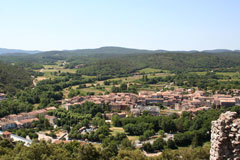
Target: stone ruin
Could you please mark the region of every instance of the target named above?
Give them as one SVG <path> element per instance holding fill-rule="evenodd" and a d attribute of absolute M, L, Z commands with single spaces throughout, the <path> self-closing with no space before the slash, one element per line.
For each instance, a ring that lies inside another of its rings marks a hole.
<path fill-rule="evenodd" d="M 240 160 L 240 119 L 238 118 L 237 117 L 237 113 L 228 111 L 226 113 L 222 113 L 217 121 L 212 121 L 211 139 L 210 160 Z"/>

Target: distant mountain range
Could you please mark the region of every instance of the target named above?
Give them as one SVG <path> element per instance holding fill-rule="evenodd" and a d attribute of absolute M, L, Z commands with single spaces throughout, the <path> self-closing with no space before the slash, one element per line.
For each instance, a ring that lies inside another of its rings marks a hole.
<path fill-rule="evenodd" d="M 196 52 L 211 53 L 215 53 L 234 52 L 240 52 L 240 50 L 235 50 L 221 49 L 209 50 L 199 51 L 195 50 L 185 51 L 177 51 L 159 50 L 152 50 L 136 49 L 120 47 L 100 47 L 102 48 L 88 49 L 82 49 L 72 50 L 46 51 L 44 52 L 36 50 L 26 50 L 12 49 L 0 48 L 0 55 L 17 56 L 22 56 L 28 54 L 34 54 L 39 53 L 40 55 L 57 54 L 65 53 L 74 54 L 122 54 L 141 53 L 162 53 L 173 52 L 192 53 Z"/>
<path fill-rule="evenodd" d="M 0 48 L 0 54 L 11 54 L 20 53 L 33 54 L 41 52 L 42 51 L 32 50 L 27 50 L 13 49 Z"/>

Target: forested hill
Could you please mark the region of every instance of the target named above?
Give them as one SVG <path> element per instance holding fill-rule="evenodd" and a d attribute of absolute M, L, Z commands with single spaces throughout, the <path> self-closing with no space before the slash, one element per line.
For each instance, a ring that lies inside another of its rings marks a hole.
<path fill-rule="evenodd" d="M 43 52 L 35 54 L 27 55 L 17 56 L 13 54 L 9 55 L 0 56 L 0 60 L 8 62 L 18 64 L 22 66 L 37 69 L 41 68 L 43 64 L 56 64 L 58 60 L 69 62 L 64 66 L 67 68 L 73 68 L 78 65 L 84 66 L 78 70 L 79 73 L 89 75 L 114 75 L 116 76 L 126 74 L 131 74 L 136 72 L 140 69 L 147 68 L 147 67 L 159 69 L 164 69 L 176 72 L 216 70 L 227 70 L 238 71 L 240 67 L 240 51 L 235 51 L 222 49 L 201 51 L 181 51 L 151 50 L 143 50 L 126 48 L 118 47 L 101 47 L 103 48 L 91 49 L 70 50 L 62 51 L 55 51 Z"/>
<path fill-rule="evenodd" d="M 36 50 L 32 50 L 30 51 L 31 50 L 26 50 L 12 49 L 0 48 L 0 54 L 16 53 L 20 53 L 33 54 L 41 52 Z"/>
<path fill-rule="evenodd" d="M 7 62 L 12 63 L 30 63 L 34 62 L 35 63 L 48 64 L 52 64 L 59 60 L 73 61 L 73 60 L 86 58 L 88 60 L 86 61 L 91 61 L 93 59 L 103 59 L 122 55 L 135 54 L 155 53 L 156 51 L 149 50 L 134 49 L 118 47 L 100 47 L 102 48 L 90 49 L 83 49 L 71 50 L 55 51 L 51 51 L 41 52 L 34 54 L 28 54 L 12 53 L 8 52 L 7 54 L 0 54 L 0 59 Z M 160 50 L 156 52 L 164 52 L 166 51 Z"/>
<path fill-rule="evenodd" d="M 84 49 L 70 50 L 56 51 L 52 51 L 44 52 L 36 54 L 38 56 L 67 56 L 65 57 L 72 56 L 91 55 L 96 54 L 126 54 L 143 53 L 153 53 L 157 51 L 149 50 L 135 49 L 119 47 L 100 47 L 102 48 L 90 49 Z M 160 50 L 159 51 L 160 53 Z"/>
<path fill-rule="evenodd" d="M 29 86 L 32 84 L 32 80 L 29 72 L 24 69 L 21 67 L 14 65 L 8 64 L 1 62 L 0 63 L 0 92 L 13 93 L 15 93 L 17 89 L 22 89 L 27 86 Z"/>
<path fill-rule="evenodd" d="M 100 60 L 93 61 L 87 64 L 83 67 L 78 70 L 79 73 L 89 75 L 117 75 L 128 74 L 136 72 L 140 69 L 149 67 L 152 68 L 169 70 L 175 72 L 200 71 L 220 70 L 223 71 L 238 71 L 240 67 L 240 53 L 220 53 L 216 54 L 208 53 L 161 53 L 159 54 L 142 54 L 128 55 L 111 58 L 108 58 Z M 76 59 L 69 64 L 68 67 L 72 67 L 79 63 L 86 63 L 81 59 Z"/>

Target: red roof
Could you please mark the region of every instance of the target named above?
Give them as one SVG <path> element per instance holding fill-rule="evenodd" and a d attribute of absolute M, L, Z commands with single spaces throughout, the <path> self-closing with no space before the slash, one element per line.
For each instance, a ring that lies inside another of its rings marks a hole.
<path fill-rule="evenodd" d="M 11 132 L 7 131 L 5 131 L 4 130 L 3 135 L 7 135 L 10 136 L 11 134 Z"/>

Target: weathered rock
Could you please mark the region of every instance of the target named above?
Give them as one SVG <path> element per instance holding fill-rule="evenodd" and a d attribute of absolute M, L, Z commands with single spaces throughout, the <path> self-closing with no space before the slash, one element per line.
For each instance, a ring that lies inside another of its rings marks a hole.
<path fill-rule="evenodd" d="M 240 160 L 240 119 L 237 118 L 237 113 L 228 111 L 228 112 L 221 114 L 218 120 L 212 122 L 211 139 L 210 160 L 226 160 L 224 159 L 231 160 Z"/>

